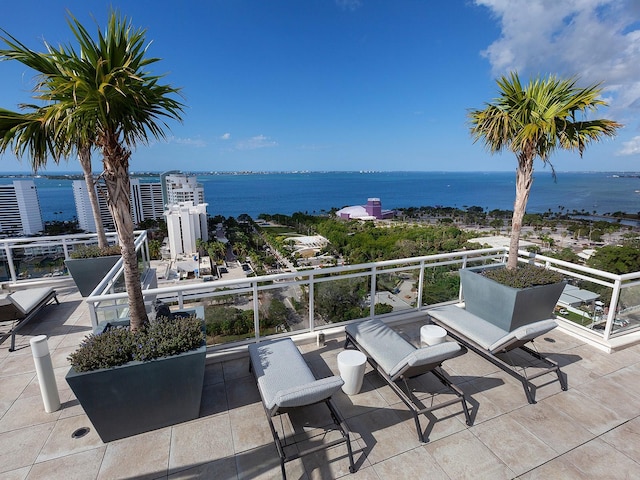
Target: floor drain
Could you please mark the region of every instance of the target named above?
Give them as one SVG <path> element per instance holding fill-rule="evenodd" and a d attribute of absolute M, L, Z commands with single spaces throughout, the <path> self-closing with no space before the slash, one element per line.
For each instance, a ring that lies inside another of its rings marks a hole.
<path fill-rule="evenodd" d="M 71 438 L 77 439 L 82 437 L 88 434 L 90 430 L 88 427 L 81 427 L 73 432 L 71 436 L 73 437 Z"/>

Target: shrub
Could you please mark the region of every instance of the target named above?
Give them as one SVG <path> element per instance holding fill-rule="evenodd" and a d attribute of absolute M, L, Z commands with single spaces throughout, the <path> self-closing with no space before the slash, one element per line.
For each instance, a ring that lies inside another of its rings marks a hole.
<path fill-rule="evenodd" d="M 99 334 L 92 334 L 86 337 L 76 351 L 69 355 L 68 359 L 76 372 L 83 372 L 119 366 L 134 360 L 141 361 L 146 361 L 179 354 L 199 348 L 204 343 L 204 335 L 201 320 L 193 316 L 169 320 L 162 318 L 145 325 L 143 329 L 133 332 L 127 327 L 112 327 Z"/>
<path fill-rule="evenodd" d="M 563 276 L 559 273 L 548 269 L 529 264 L 523 264 L 514 269 L 501 268 L 484 270 L 481 274 L 504 285 L 516 288 L 525 288 L 535 286 L 557 283 L 563 280 Z"/>
<path fill-rule="evenodd" d="M 74 259 L 89 258 L 94 258 L 108 256 L 119 255 L 121 254 L 120 245 L 112 245 L 107 247 L 101 248 L 96 245 L 84 245 L 74 249 L 74 251 L 70 254 L 70 258 Z"/>

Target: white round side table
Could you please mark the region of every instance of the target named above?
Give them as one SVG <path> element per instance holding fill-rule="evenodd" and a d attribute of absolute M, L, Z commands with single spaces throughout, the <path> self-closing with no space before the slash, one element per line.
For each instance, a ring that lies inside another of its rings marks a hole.
<path fill-rule="evenodd" d="M 344 350 L 338 354 L 337 358 L 338 362 L 338 367 L 340 375 L 345 382 L 341 389 L 348 395 L 353 395 L 358 394 L 362 386 L 366 361 L 366 356 L 361 352 L 357 350 Z"/>
<path fill-rule="evenodd" d="M 428 345 L 433 345 L 445 342 L 447 334 L 446 330 L 439 326 L 431 324 L 427 324 L 420 328 L 420 334 L 421 342 Z"/>

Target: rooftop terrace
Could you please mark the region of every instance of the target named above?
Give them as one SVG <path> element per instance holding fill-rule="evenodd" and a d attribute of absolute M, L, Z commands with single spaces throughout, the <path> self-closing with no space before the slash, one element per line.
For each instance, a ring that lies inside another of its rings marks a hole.
<path fill-rule="evenodd" d="M 528 404 L 519 382 L 472 352 L 446 362 L 444 368 L 470 398 L 474 426 L 467 427 L 457 405 L 438 410 L 423 423 L 429 443 L 419 444 L 410 411 L 368 366 L 361 394 L 349 397 L 340 391 L 333 398 L 351 431 L 357 472 L 349 475 L 346 448 L 339 446 L 287 464 L 289 479 L 418 479 L 511 478 L 534 479 L 635 478 L 640 468 L 640 344 L 608 354 L 556 329 L 536 342 L 538 349 L 560 363 L 568 378 L 569 390 L 563 393 L 551 376 L 538 379 L 537 404 Z M 88 307 L 74 287 L 57 285 L 61 305 L 49 305 L 16 337 L 17 351 L 8 353 L 9 339 L 0 344 L 0 476 L 4 479 L 185 479 L 202 478 L 233 479 L 280 478 L 280 469 L 276 451 L 246 355 L 230 360 L 208 359 L 200 416 L 197 420 L 105 444 L 100 440 L 63 378 L 69 369 L 66 357 L 92 329 Z M 48 336 L 62 407 L 50 415 L 44 411 L 28 340 L 41 333 Z M 316 376 L 338 374 L 336 357 L 343 347 L 343 335 L 328 338 L 324 347 L 311 342 L 299 346 Z M 322 417 L 307 411 L 304 416 L 292 415 L 274 423 L 309 443 L 324 441 L 316 426 L 325 423 Z M 424 318 L 407 323 L 397 322 L 393 327 L 415 343 Z M 427 374 L 411 385 L 420 391 L 427 391 L 433 386 Z M 74 439 L 72 433 L 82 427 L 90 427 L 88 435 Z"/>

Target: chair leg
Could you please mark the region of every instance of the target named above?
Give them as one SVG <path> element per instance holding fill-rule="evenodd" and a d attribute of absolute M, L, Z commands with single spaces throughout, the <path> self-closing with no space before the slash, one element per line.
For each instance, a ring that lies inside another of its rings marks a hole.
<path fill-rule="evenodd" d="M 350 465 L 349 469 L 350 473 L 355 473 L 356 470 L 354 462 L 352 449 L 350 439 L 349 432 L 343 419 L 333 404 L 332 399 L 327 399 L 325 402 L 330 412 L 332 418 L 334 422 L 340 431 L 342 435 L 347 446 L 348 454 Z"/>

